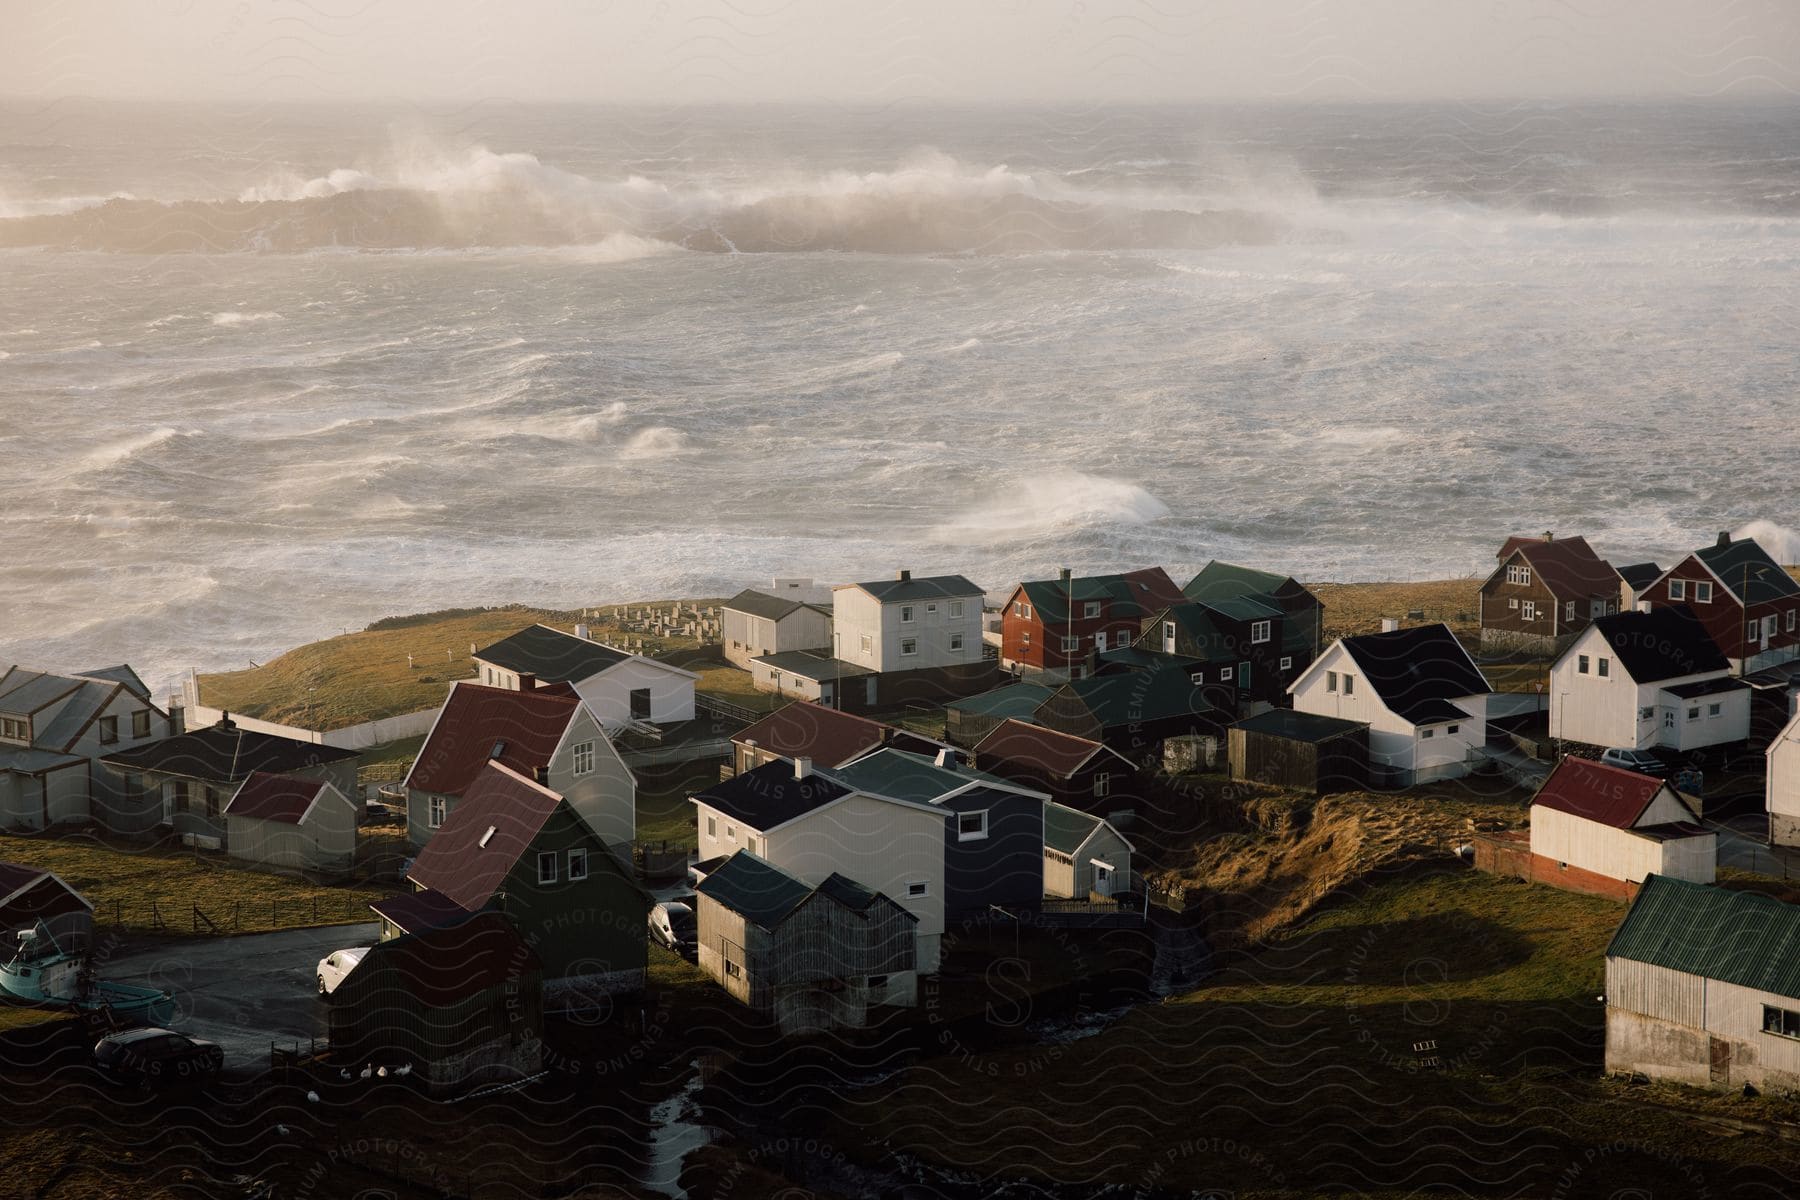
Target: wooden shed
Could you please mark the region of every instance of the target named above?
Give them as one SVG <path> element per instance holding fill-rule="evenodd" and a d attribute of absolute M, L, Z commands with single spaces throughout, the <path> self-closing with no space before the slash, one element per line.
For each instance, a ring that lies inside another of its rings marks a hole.
<path fill-rule="evenodd" d="M 343 873 L 354 867 L 360 805 L 324 778 L 256 772 L 247 777 L 224 809 L 227 852 L 234 858 L 270 868 Z"/>
<path fill-rule="evenodd" d="M 535 1073 L 542 1065 L 542 971 L 538 958 L 503 915 L 484 912 L 461 922 L 377 943 L 329 995 L 327 1017 L 331 1053 L 342 1061 L 408 1065 L 434 1092 L 455 1091 L 485 1083 L 513 1080 Z"/>
<path fill-rule="evenodd" d="M 1273 709 L 1233 724 L 1228 731 L 1228 753 L 1231 779 L 1321 794 L 1367 788 L 1369 779 L 1369 726 L 1365 723 L 1285 709 Z"/>
<path fill-rule="evenodd" d="M 0 862 L 0 934 L 5 940 L 3 953 L 9 957 L 17 947 L 16 937 L 20 931 L 33 929 L 39 921 L 43 921 L 62 950 L 79 953 L 89 951 L 92 945 L 93 911 L 91 903 L 53 873 L 36 867 Z"/>
<path fill-rule="evenodd" d="M 698 964 L 740 1002 L 771 1015 L 783 1034 L 800 1035 L 867 1026 L 871 1010 L 882 1005 L 911 1006 L 917 1003 L 914 915 L 889 898 L 834 872 L 815 888 L 748 851 L 739 851 L 705 878 L 697 888 Z"/>

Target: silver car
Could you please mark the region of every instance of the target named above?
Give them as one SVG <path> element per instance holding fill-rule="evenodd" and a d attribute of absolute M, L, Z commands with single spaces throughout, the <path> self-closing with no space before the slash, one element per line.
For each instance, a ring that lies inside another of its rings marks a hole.
<path fill-rule="evenodd" d="M 1631 748 L 1608 748 L 1602 754 L 1600 760 L 1603 764 L 1639 773 L 1661 777 L 1666 774 L 1667 768 L 1663 761 L 1654 754 L 1646 750 Z"/>
<path fill-rule="evenodd" d="M 318 995 L 329 995 L 359 963 L 369 950 L 366 946 L 336 950 L 320 961 L 317 970 Z"/>

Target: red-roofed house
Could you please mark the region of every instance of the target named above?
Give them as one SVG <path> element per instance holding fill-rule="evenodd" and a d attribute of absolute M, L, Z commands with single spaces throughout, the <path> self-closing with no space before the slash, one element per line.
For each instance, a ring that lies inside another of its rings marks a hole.
<path fill-rule="evenodd" d="M 1004 779 L 1047 792 L 1059 803 L 1090 812 L 1106 810 L 1118 786 L 1133 775 L 1137 768 L 1130 760 L 1102 743 L 1009 718 L 974 747 L 975 767 Z"/>
<path fill-rule="evenodd" d="M 408 791 L 407 830 L 413 846 L 424 846 L 447 820 L 460 798 L 492 760 L 529 779 L 537 779 L 566 799 L 615 854 L 628 859 L 635 832 L 636 782 L 591 710 L 569 686 L 558 684 L 524 691 L 462 682 L 454 684 L 404 783 Z"/>
<path fill-rule="evenodd" d="M 354 867 L 357 846 L 358 804 L 325 778 L 259 772 L 249 774 L 222 812 L 226 828 L 226 849 L 231 856 L 254 864 L 281 869 L 344 872 Z"/>
<path fill-rule="evenodd" d="M 623 863 L 562 795 L 497 762 L 486 765 L 438 832 L 420 852 L 406 874 L 416 893 L 372 906 L 383 919 L 383 940 L 453 924 L 457 908 L 467 914 L 490 910 L 505 913 L 542 963 L 546 1005 L 558 1009 L 591 1008 L 605 995 L 642 988 L 646 963 L 646 919 L 650 901 Z"/>
<path fill-rule="evenodd" d="M 795 701 L 753 723 L 734 736 L 734 772 L 742 773 L 776 759 L 794 760 L 807 757 L 820 770 L 840 767 L 902 738 L 911 738 L 904 731 L 872 719 L 804 701 Z M 902 747 L 935 754 L 935 745 L 906 743 Z"/>
<path fill-rule="evenodd" d="M 1716 835 L 1703 829 L 1686 801 L 1662 779 L 1569 755 L 1562 760 L 1535 795 L 1530 809 L 1529 867 L 1516 872 L 1533 880 L 1572 890 L 1624 897 L 1632 896 L 1648 875 L 1655 874 L 1701 883 L 1712 883 L 1716 874 Z"/>
<path fill-rule="evenodd" d="M 1622 588 L 1619 574 L 1580 537 L 1558 539 L 1549 534 L 1540 537 L 1509 537 L 1497 555 L 1498 565 L 1481 587 L 1481 643 L 1484 650 L 1521 650 L 1546 653 L 1558 652 L 1595 618 L 1617 612 Z"/>

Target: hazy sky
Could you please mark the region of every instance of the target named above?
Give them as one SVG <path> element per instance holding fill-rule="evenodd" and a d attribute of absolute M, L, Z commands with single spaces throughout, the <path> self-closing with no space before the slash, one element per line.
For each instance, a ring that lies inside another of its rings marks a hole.
<path fill-rule="evenodd" d="M 1371 99 L 1642 94 L 1705 96 L 1800 92 L 1800 0 L 879 0 L 15 0 L 0 0 L 0 93 L 49 100 L 80 95 L 258 100 L 370 98 L 410 102 L 584 99 L 681 103 L 726 101 L 1163 100 L 1226 98 Z"/>

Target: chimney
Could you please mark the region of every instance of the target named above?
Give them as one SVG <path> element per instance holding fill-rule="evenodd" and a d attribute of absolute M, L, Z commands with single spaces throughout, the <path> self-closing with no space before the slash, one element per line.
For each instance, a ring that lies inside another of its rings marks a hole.
<path fill-rule="evenodd" d="M 1543 535 L 1543 539 L 1546 543 L 1553 542 L 1554 538 L 1554 532 L 1546 530 Z"/>
<path fill-rule="evenodd" d="M 1381 632 L 1386 633 L 1398 631 L 1400 627 L 1398 619 L 1385 617 L 1381 619 Z"/>
<path fill-rule="evenodd" d="M 804 780 L 812 776 L 813 770 L 812 759 L 808 756 L 797 756 L 794 761 L 794 779 L 799 780 Z"/>
<path fill-rule="evenodd" d="M 520 672 L 518 676 L 518 689 L 522 692 L 530 692 L 535 690 L 537 686 L 537 680 L 534 673 Z"/>
<path fill-rule="evenodd" d="M 911 578 L 910 569 L 899 569 L 896 574 L 896 580 L 900 582 L 908 582 Z"/>
<path fill-rule="evenodd" d="M 547 786 L 548 773 L 547 766 L 541 764 L 534 767 L 532 773 L 532 777 L 534 782 L 541 786 Z"/>
<path fill-rule="evenodd" d="M 935 760 L 937 767 L 956 768 L 959 764 L 959 755 L 955 749 L 949 747 L 939 748 Z"/>
<path fill-rule="evenodd" d="M 589 625 L 585 623 L 575 624 L 573 631 L 574 636 L 584 641 L 591 640 Z"/>
<path fill-rule="evenodd" d="M 216 727 L 222 730 L 233 730 L 237 727 L 232 720 L 228 711 L 222 711 Z"/>
<path fill-rule="evenodd" d="M 1732 540 L 1729 531 L 1721 531 L 1717 534 L 1716 547 L 1721 548 L 1728 546 Z"/>

